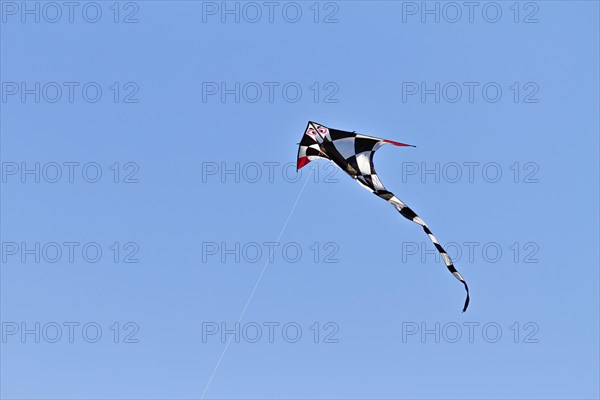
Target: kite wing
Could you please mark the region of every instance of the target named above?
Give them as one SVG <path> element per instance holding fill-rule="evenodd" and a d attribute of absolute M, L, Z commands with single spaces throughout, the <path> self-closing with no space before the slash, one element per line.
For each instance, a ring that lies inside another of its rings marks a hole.
<path fill-rule="evenodd" d="M 299 145 L 297 164 L 298 170 L 314 159 L 322 158 L 330 160 L 347 173 L 362 186 L 376 195 L 389 202 L 404 217 L 420 225 L 438 250 L 447 268 L 465 287 L 467 294 L 463 310 L 465 312 L 469 304 L 469 290 L 466 282 L 460 273 L 456 270 L 451 259 L 423 220 L 411 209 L 392 193 L 386 190 L 377 176 L 373 163 L 373 158 L 375 151 L 385 144 L 391 144 L 397 146 L 415 146 L 350 132 L 333 129 L 311 121 L 309 122 Z"/>

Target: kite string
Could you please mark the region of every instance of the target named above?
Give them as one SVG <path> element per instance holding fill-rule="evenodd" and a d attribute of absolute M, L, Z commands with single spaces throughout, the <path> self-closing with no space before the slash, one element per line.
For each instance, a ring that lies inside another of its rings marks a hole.
<path fill-rule="evenodd" d="M 236 324 L 239 324 L 244 316 L 247 309 L 260 283 L 270 261 L 272 257 L 272 254 L 270 254 L 250 294 L 238 319 Z M 309 174 L 302 187 L 294 203 L 282 228 L 277 238 L 276 242 L 279 242 L 294 212 L 300 198 L 303 193 L 308 182 L 312 174 L 313 170 L 311 168 Z M 232 339 L 232 335 L 231 334 L 215 366 L 207 383 L 200 398 L 202 400 L 211 384 Z"/>

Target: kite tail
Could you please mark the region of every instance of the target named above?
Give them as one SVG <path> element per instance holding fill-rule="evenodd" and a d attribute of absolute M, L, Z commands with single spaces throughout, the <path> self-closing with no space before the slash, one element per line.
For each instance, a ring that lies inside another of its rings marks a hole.
<path fill-rule="evenodd" d="M 420 225 L 433 243 L 436 248 L 439 252 L 448 270 L 464 285 L 466 292 L 466 298 L 462 312 L 466 312 L 470 301 L 468 285 L 463 277 L 455 268 L 451 259 L 423 220 L 410 208 L 396 197 L 392 195 L 391 199 L 388 194 L 387 196 L 379 196 L 385 199 L 395 207 L 400 213 L 404 217 Z M 374 193 L 379 195 L 377 192 Z"/>

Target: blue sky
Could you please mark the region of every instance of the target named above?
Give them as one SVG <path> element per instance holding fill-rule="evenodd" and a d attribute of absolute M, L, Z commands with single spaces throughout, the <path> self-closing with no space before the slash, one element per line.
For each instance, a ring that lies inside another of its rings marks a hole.
<path fill-rule="evenodd" d="M 470 8 L 462 3 L 376 1 L 240 3 L 232 2 L 161 1 L 76 3 L 72 8 L 61 3 L 1 1 L 0 5 L 1 145 L 1 397 L 9 399 L 385 398 L 450 399 L 593 399 L 599 397 L 599 287 L 598 258 L 599 6 L 595 1 L 478 2 Z M 418 148 L 383 147 L 374 158 L 381 181 L 425 220 L 452 257 L 471 288 L 471 307 L 462 315 L 463 289 L 442 264 L 421 229 L 323 161 L 309 164 L 298 177 L 294 170 L 297 144 L 309 119 L 331 127 L 413 144 Z"/>

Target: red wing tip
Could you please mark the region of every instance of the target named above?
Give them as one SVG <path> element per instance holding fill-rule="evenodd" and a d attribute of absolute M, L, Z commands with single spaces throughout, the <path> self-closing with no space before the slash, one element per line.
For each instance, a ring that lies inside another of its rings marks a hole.
<path fill-rule="evenodd" d="M 407 144 L 393 141 L 389 140 L 382 140 L 386 143 L 392 144 L 396 146 L 402 146 L 415 147 L 416 149 L 416 146 L 414 145 Z"/>
<path fill-rule="evenodd" d="M 311 161 L 307 158 L 309 157 L 300 157 L 302 158 L 298 158 L 297 163 L 297 170 L 301 169 L 304 166 L 310 162 Z"/>

